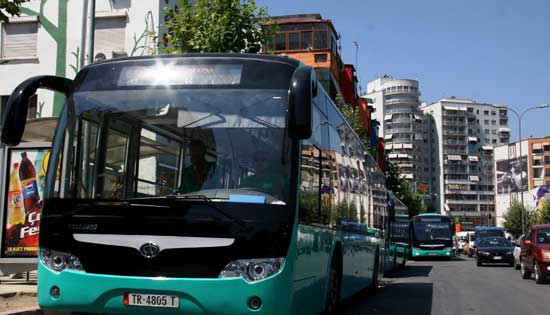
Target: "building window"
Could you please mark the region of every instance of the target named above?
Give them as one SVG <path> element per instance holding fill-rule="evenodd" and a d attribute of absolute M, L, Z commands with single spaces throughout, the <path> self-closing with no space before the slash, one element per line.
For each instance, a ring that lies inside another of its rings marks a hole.
<path fill-rule="evenodd" d="M 317 49 L 327 49 L 328 47 L 328 35 L 327 31 L 315 31 L 314 38 L 314 48 Z"/>
<path fill-rule="evenodd" d="M 495 133 L 497 133 L 495 129 L 491 130 L 492 134 L 495 135 L 497 134 Z"/>
<path fill-rule="evenodd" d="M 303 49 L 312 49 L 313 47 L 312 43 L 313 41 L 313 37 L 312 39 L 313 33 L 312 31 L 304 31 L 302 32 L 301 33 L 301 41 L 300 48 Z"/>
<path fill-rule="evenodd" d="M 1 53 L 0 58 L 6 59 L 11 58 L 36 58 L 37 54 L 37 40 L 38 22 L 25 22 L 23 23 L 11 23 L 7 24 L 3 23 L 1 25 Z"/>
<path fill-rule="evenodd" d="M 328 57 L 327 54 L 315 54 L 314 57 L 316 63 L 322 62 L 326 62 L 328 61 Z"/>
<path fill-rule="evenodd" d="M 544 156 L 544 164 L 550 164 L 550 156 Z"/>
<path fill-rule="evenodd" d="M 550 152 L 550 145 L 544 145 L 544 151 L 546 152 Z"/>
<path fill-rule="evenodd" d="M 491 120 L 491 124 L 494 125 L 496 125 L 496 120 Z"/>
<path fill-rule="evenodd" d="M 280 33 L 275 35 L 275 50 L 285 50 L 286 48 L 286 33 Z"/>
<path fill-rule="evenodd" d="M 491 111 L 491 115 L 494 116 L 496 116 L 496 112 L 495 111 Z"/>
<path fill-rule="evenodd" d="M 550 176 L 550 168 L 546 168 L 545 171 L 545 176 L 548 177 Z"/>
<path fill-rule="evenodd" d="M 95 23 L 95 30 L 94 49 L 95 59 L 105 58 L 109 59 L 114 57 L 114 53 L 121 53 L 126 51 L 126 27 L 127 21 L 126 17 L 111 17 L 105 18 L 96 18 Z"/>
<path fill-rule="evenodd" d="M 496 138 L 495 140 L 494 138 L 492 141 L 493 144 L 496 144 L 497 142 Z"/>
<path fill-rule="evenodd" d="M 489 115 L 489 111 L 485 110 L 487 111 L 484 111 L 484 115 Z"/>
<path fill-rule="evenodd" d="M 489 120 L 484 120 L 484 124 L 488 125 L 489 124 Z"/>
<path fill-rule="evenodd" d="M 486 135 L 490 134 L 490 130 L 489 129 L 485 129 L 484 131 Z"/>
<path fill-rule="evenodd" d="M 288 33 L 288 45 L 289 50 L 299 50 L 300 48 L 300 33 L 298 32 L 292 32 Z"/>

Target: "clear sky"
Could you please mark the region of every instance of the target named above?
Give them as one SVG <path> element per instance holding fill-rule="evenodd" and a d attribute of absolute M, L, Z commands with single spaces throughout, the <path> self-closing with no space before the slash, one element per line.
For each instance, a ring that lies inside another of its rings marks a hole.
<path fill-rule="evenodd" d="M 358 76 L 364 92 L 367 82 L 385 74 L 398 78 L 417 79 L 420 83 L 421 101 L 431 103 L 448 96 L 508 106 L 520 112 L 530 107 L 550 103 L 550 0 L 347 0 L 256 0 L 258 6 L 267 6 L 270 15 L 320 13 L 323 17 L 331 20 L 340 34 L 344 62 L 354 64 L 356 53 L 353 41 L 359 42 L 358 59 Z M 550 136 L 550 108 L 530 111 L 522 118 L 522 138 Z M 514 142 L 518 137 L 518 121 L 511 112 L 509 124 Z"/>

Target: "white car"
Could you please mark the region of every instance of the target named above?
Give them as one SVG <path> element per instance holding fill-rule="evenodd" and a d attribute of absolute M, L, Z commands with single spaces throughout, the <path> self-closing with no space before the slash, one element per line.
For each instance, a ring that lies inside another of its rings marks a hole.
<path fill-rule="evenodd" d="M 514 253 L 515 269 L 518 270 L 521 268 L 520 258 L 522 242 L 523 242 L 524 235 L 522 235 L 517 239 L 515 240 Z"/>

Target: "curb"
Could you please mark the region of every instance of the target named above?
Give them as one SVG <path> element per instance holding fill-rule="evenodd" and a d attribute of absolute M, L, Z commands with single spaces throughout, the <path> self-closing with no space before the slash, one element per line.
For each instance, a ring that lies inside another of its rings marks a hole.
<path fill-rule="evenodd" d="M 4 312 L 0 312 L 0 315 L 34 315 L 39 314 L 39 310 L 40 311 L 38 307 L 31 307 L 27 308 L 24 308 L 16 310 L 8 311 Z"/>
<path fill-rule="evenodd" d="M 37 292 L 31 292 L 12 291 L 8 292 L 4 292 L 0 293 L 0 297 L 5 298 L 10 298 L 16 296 L 28 296 L 35 297 L 37 296 Z M 0 312 L 0 315 L 4 314 L 1 312 Z"/>

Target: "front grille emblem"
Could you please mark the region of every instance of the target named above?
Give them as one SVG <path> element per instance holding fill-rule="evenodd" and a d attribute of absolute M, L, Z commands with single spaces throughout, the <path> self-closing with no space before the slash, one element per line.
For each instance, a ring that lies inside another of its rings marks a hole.
<path fill-rule="evenodd" d="M 147 258 L 153 258 L 157 256 L 159 254 L 160 250 L 159 246 L 157 244 L 150 242 L 149 242 L 142 245 L 139 250 L 142 255 L 143 256 Z"/>

